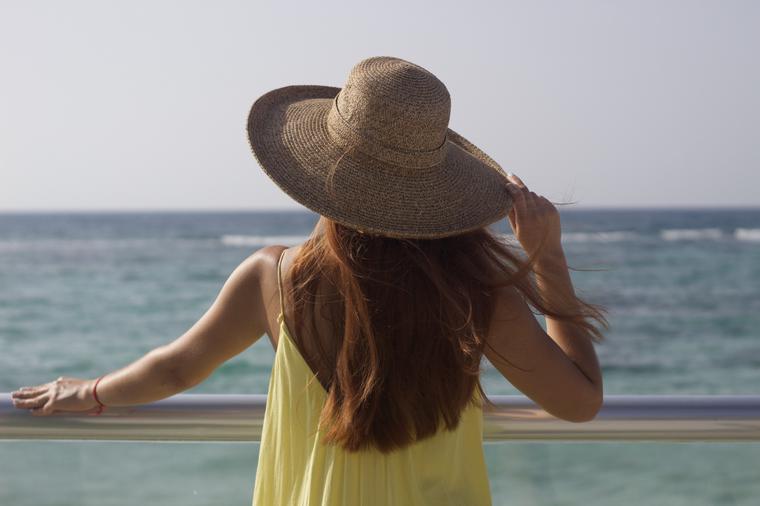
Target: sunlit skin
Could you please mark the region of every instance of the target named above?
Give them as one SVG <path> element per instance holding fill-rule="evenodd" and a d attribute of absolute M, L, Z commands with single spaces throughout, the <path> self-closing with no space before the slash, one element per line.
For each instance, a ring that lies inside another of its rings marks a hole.
<path fill-rule="evenodd" d="M 229 276 L 212 305 L 190 329 L 172 342 L 158 347 L 123 368 L 110 372 L 98 383 L 97 392 L 99 400 L 107 406 L 125 406 L 149 403 L 177 394 L 202 382 L 223 363 L 250 347 L 264 334 L 270 335 L 273 346 L 279 341 L 277 317 L 279 311 L 276 266 L 280 251 L 287 249 L 286 258 L 299 247 L 267 246 L 250 255 Z M 496 306 L 486 339 L 493 348 L 486 346 L 485 355 L 506 380 L 552 415 L 573 422 L 593 420 L 602 405 L 603 393 L 602 375 L 591 338 L 563 322 L 546 317 L 546 333 L 519 292 L 513 286 L 496 291 Z M 518 176 L 509 175 L 508 189 L 515 200 L 507 218 L 517 240 L 527 253 L 535 252 L 544 236 L 546 240 L 536 265 L 537 280 L 543 296 L 551 303 L 561 293 L 574 293 L 561 243 L 560 213 L 548 199 L 529 190 Z M 12 393 L 13 405 L 36 416 L 45 416 L 58 412 L 96 412 L 98 405 L 91 391 L 96 379 L 60 377 L 47 383 L 22 387 Z M 499 354 L 510 359 L 519 369 L 499 359 Z M 283 260 L 283 273 L 290 262 Z"/>

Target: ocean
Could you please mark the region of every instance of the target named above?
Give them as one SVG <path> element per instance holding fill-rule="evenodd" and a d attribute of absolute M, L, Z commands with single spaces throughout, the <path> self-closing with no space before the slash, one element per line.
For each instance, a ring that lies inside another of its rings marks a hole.
<path fill-rule="evenodd" d="M 0 393 L 50 381 L 61 375 L 88 379 L 129 364 L 150 350 L 180 336 L 204 313 L 235 266 L 256 250 L 268 244 L 293 245 L 307 238 L 318 216 L 306 211 L 284 212 L 0 213 Z M 577 294 L 608 307 L 611 329 L 597 349 L 604 376 L 605 394 L 760 394 L 760 209 L 561 209 L 563 243 Z M 760 443 L 622 443 L 505 442 L 485 445 L 495 505 L 750 505 L 760 504 Z M 94 505 L 250 505 L 258 451 L 258 444 L 46 442 L 0 442 L 0 506 Z M 224 364 L 207 380 L 186 393 L 266 393 L 273 355 L 268 339 L 264 339 Z M 484 367 L 484 386 L 491 395 L 520 393 L 490 367 Z M 501 234 L 509 231 L 506 219 L 492 227 Z"/>

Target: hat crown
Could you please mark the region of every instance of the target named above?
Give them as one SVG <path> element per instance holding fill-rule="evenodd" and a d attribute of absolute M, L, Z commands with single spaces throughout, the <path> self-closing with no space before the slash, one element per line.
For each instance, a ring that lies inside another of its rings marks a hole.
<path fill-rule="evenodd" d="M 411 152 L 424 152 L 439 149 L 446 140 L 451 105 L 450 96 L 444 84 L 429 71 L 413 63 L 395 57 L 373 57 L 361 61 L 353 67 L 344 86 L 339 93 L 334 106 L 347 125 L 363 138 L 399 150 Z"/>

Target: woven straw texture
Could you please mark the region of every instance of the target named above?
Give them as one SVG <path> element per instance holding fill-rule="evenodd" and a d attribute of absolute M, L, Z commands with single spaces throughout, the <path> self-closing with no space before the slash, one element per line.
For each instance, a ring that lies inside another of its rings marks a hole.
<path fill-rule="evenodd" d="M 252 151 L 264 171 L 282 190 L 307 208 L 349 227 L 367 233 L 400 238 L 437 238 L 459 234 L 486 226 L 506 216 L 513 202 L 506 187 L 506 175 L 498 164 L 474 145 L 448 127 L 451 103 L 448 91 L 442 82 L 424 68 L 399 58 L 374 57 L 363 60 L 353 67 L 343 88 L 307 85 L 278 88 L 263 95 L 252 105 L 248 120 L 248 136 Z"/>

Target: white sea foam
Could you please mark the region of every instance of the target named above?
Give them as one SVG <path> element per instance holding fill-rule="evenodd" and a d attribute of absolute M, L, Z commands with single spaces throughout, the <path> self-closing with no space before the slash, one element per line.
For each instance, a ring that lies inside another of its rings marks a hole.
<path fill-rule="evenodd" d="M 735 239 L 742 241 L 760 242 L 760 228 L 737 228 L 734 232 Z"/>
<path fill-rule="evenodd" d="M 274 244 L 293 245 L 304 241 L 309 237 L 305 235 L 231 235 L 224 235 L 217 239 L 209 238 L 166 238 L 162 237 L 146 238 L 34 238 L 0 239 L 0 253 L 17 252 L 52 251 L 65 252 L 88 251 L 100 251 L 118 249 L 143 249 L 153 247 L 162 243 L 170 243 L 175 246 L 182 243 L 191 243 L 196 245 L 203 243 L 213 243 L 218 241 L 227 246 L 245 247 L 270 245 Z"/>
<path fill-rule="evenodd" d="M 215 240 L 199 238 L 42 238 L 0 239 L 0 252 L 61 251 L 61 252 L 140 248 L 155 246 L 157 242 L 170 242 L 174 243 L 189 242 L 196 243 Z M 302 242 L 308 239 L 309 235 L 250 235 L 228 234 L 216 239 L 226 246 L 239 247 L 265 246 L 276 244 L 291 246 Z M 587 243 L 592 242 L 605 243 L 634 240 L 642 237 L 634 231 L 605 231 L 603 232 L 562 232 L 562 241 L 570 243 Z M 669 241 L 694 240 L 719 240 L 727 237 L 719 228 L 698 228 L 696 229 L 664 229 L 660 231 L 660 238 Z M 736 228 L 732 236 L 737 241 L 760 242 L 760 228 Z M 517 243 L 512 233 L 497 233 L 495 234 L 508 242 Z"/>
<path fill-rule="evenodd" d="M 637 233 L 629 231 L 602 231 L 598 232 L 570 232 L 562 234 L 562 239 L 567 242 L 578 242 L 582 243 L 589 242 L 615 242 L 633 240 L 637 239 L 639 237 Z"/>
<path fill-rule="evenodd" d="M 698 228 L 696 229 L 664 229 L 660 231 L 660 237 L 665 240 L 670 241 L 693 240 L 719 240 L 723 238 L 723 234 L 720 228 Z"/>
<path fill-rule="evenodd" d="M 295 245 L 308 239 L 309 235 L 223 235 L 220 240 L 224 245 L 240 247 L 243 246 L 247 247 L 254 246 L 262 246 L 278 244 L 289 246 Z"/>
<path fill-rule="evenodd" d="M 153 246 L 162 241 L 175 243 L 188 242 L 197 242 L 197 239 L 177 238 L 37 238 L 31 239 L 24 238 L 20 239 L 6 239 L 0 240 L 0 252 L 19 252 L 52 251 L 66 252 L 79 251 L 100 251 L 116 249 L 142 249 Z"/>
<path fill-rule="evenodd" d="M 562 232 L 561 237 L 563 242 L 583 243 L 590 242 L 614 242 L 634 240 L 640 237 L 636 232 L 628 231 L 606 231 L 604 232 Z M 495 234 L 504 240 L 514 243 L 516 240 L 513 234 Z"/>

